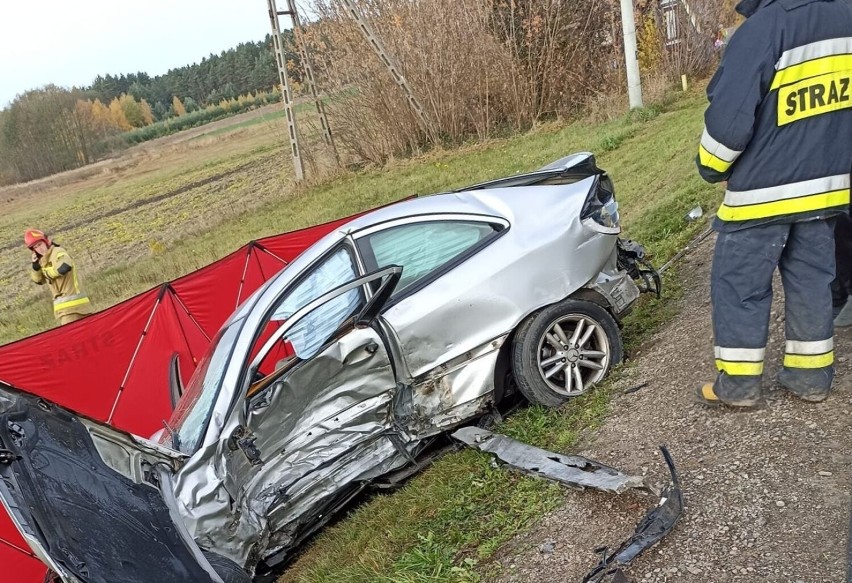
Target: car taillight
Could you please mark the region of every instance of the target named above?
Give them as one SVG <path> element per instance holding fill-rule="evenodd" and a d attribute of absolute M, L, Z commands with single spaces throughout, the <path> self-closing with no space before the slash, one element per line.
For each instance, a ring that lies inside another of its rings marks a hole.
<path fill-rule="evenodd" d="M 600 232 L 610 234 L 616 234 L 620 232 L 620 219 L 618 211 L 618 204 L 615 198 L 613 185 L 611 180 L 605 173 L 599 176 L 584 205 L 581 215 L 583 222 L 591 228 Z"/>

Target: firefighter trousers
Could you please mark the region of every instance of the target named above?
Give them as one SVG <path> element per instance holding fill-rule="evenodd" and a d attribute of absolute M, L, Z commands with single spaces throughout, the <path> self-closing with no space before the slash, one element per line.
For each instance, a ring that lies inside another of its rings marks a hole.
<path fill-rule="evenodd" d="M 711 294 L 716 363 L 718 374 L 713 391 L 722 401 L 754 398 L 760 396 L 772 298 L 772 277 L 777 266 L 780 271 L 785 297 L 785 355 L 778 381 L 785 388 L 801 396 L 821 395 L 829 391 L 834 374 L 833 329 L 831 283 L 835 276 L 834 239 L 834 219 L 757 226 L 718 235 L 714 255 L 711 278 Z"/>

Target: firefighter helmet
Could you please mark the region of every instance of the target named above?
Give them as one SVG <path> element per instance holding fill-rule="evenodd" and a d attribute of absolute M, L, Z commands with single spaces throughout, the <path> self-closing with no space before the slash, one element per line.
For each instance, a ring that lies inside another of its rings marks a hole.
<path fill-rule="evenodd" d="M 50 241 L 43 231 L 36 229 L 29 229 L 25 230 L 24 236 L 24 240 L 25 244 L 28 248 L 31 248 L 40 241 L 42 241 L 50 247 Z"/>

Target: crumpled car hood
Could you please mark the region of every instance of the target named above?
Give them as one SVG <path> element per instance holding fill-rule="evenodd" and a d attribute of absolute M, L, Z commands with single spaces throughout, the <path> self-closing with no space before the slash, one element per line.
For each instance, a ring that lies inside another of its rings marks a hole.
<path fill-rule="evenodd" d="M 105 463 L 85 422 L 68 411 L 37 398 L 8 392 L 6 385 L 0 384 L 3 410 L 0 414 L 0 496 L 26 538 L 36 543 L 57 570 L 84 583 L 202 583 L 220 580 L 199 564 L 197 549 L 189 548 L 181 537 L 173 515 L 157 488 L 146 482 L 136 482 Z M 149 479 L 158 468 L 148 465 Z M 140 459 L 131 450 L 129 460 Z"/>

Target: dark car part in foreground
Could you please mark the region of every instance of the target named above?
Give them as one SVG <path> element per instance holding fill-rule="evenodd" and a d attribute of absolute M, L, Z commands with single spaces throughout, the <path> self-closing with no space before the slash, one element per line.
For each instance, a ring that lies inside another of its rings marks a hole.
<path fill-rule="evenodd" d="M 128 447 L 126 460 L 114 456 L 109 462 L 123 467 L 129 475 L 123 475 L 102 458 L 88 426 L 75 415 L 35 397 L 19 395 L 16 403 L 0 415 L 0 439 L 4 454 L 0 460 L 0 493 L 11 515 L 40 559 L 68 581 L 91 583 L 151 583 L 222 582 L 181 524 L 177 511 L 161 493 L 170 489 L 167 465 L 159 456 L 138 456 Z M 154 484 L 167 487 L 157 489 Z"/>
<path fill-rule="evenodd" d="M 509 468 L 530 475 L 554 481 L 566 486 L 579 489 L 590 488 L 617 494 L 621 494 L 628 489 L 654 491 L 642 477 L 624 474 L 618 470 L 582 456 L 560 454 L 541 449 L 484 429 L 473 426 L 461 428 L 450 436 L 468 446 L 493 455 Z M 633 535 L 611 553 L 606 546 L 595 550 L 602 555 L 599 564 L 583 578 L 582 583 L 629 583 L 622 569 L 640 554 L 660 541 L 673 529 L 683 511 L 683 497 L 674 463 L 666 447 L 660 446 L 661 451 L 671 476 L 671 483 L 663 489 L 659 503 L 648 511 L 636 527 Z"/>
<path fill-rule="evenodd" d="M 646 515 L 638 524 L 633 535 L 612 552 L 605 546 L 597 550 L 601 555 L 600 563 L 585 576 L 581 583 L 598 583 L 627 581 L 621 569 L 642 553 L 656 544 L 671 532 L 683 512 L 683 496 L 673 460 L 666 446 L 661 446 L 660 449 L 671 476 L 671 482 L 663 491 L 658 505 L 648 511 Z"/>
<path fill-rule="evenodd" d="M 469 426 L 459 429 L 452 434 L 453 438 L 469 446 L 494 455 L 511 468 L 527 474 L 552 480 L 573 488 L 581 489 L 590 488 L 612 493 L 619 494 L 629 489 L 650 490 L 643 477 L 624 474 L 618 470 L 582 456 L 558 454 L 523 443 L 509 437 L 476 427 Z"/>

